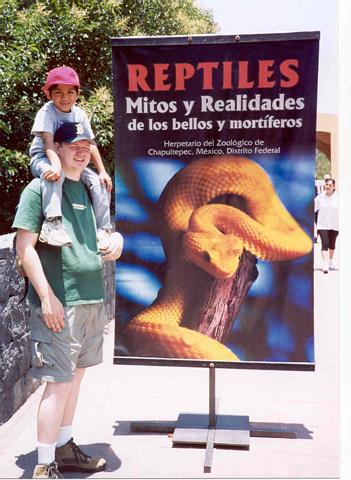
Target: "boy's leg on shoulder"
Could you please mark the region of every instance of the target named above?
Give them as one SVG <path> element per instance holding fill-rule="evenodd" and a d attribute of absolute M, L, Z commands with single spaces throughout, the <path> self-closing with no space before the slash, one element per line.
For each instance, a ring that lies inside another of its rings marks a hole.
<path fill-rule="evenodd" d="M 99 250 L 102 251 L 107 250 L 110 244 L 110 235 L 112 231 L 112 227 L 110 215 L 110 195 L 105 186 L 101 184 L 98 174 L 93 170 L 89 168 L 85 168 L 81 175 L 82 182 L 88 187 L 90 194 L 96 219 L 97 229 L 97 245 Z"/>
<path fill-rule="evenodd" d="M 43 223 L 39 238 L 40 242 L 59 247 L 66 246 L 72 246 L 71 239 L 66 230 L 62 220 L 62 188 L 64 177 L 63 172 L 60 181 L 54 182 L 43 180 L 41 180 L 41 187 L 43 211 L 45 219 Z"/>
<path fill-rule="evenodd" d="M 62 199 L 62 186 L 64 179 L 64 174 L 62 171 L 60 180 L 55 182 L 47 181 L 43 179 L 43 176 L 47 170 L 52 166 L 46 155 L 39 154 L 31 158 L 30 165 L 30 169 L 34 177 L 41 179 L 40 186 L 41 186 L 42 206 L 43 213 L 45 218 L 58 217 L 62 217 L 62 211 L 61 207 Z"/>
<path fill-rule="evenodd" d="M 41 178 L 43 175 L 51 165 L 49 159 L 44 155 L 41 154 L 36 156 L 32 157 L 30 164 L 31 171 L 34 176 L 41 179 L 40 185 L 41 187 L 42 207 L 43 213 L 45 219 L 43 223 L 39 238 L 40 242 L 59 247 L 72 245 L 71 240 L 62 222 L 62 210 L 61 206 L 62 202 L 62 187 L 64 179 L 64 174 L 62 171 L 60 180 L 55 182 L 47 181 Z"/>

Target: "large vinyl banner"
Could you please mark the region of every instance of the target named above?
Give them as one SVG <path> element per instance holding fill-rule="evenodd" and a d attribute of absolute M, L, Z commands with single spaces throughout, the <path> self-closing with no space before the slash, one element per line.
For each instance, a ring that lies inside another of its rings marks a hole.
<path fill-rule="evenodd" d="M 314 369 L 313 296 L 313 215 L 318 54 L 319 32 L 301 33 L 234 36 L 159 37 L 113 39 L 113 74 L 115 106 L 116 192 L 116 226 L 125 238 L 124 252 L 116 267 L 116 320 L 115 363 L 207 365 L 242 368 Z"/>

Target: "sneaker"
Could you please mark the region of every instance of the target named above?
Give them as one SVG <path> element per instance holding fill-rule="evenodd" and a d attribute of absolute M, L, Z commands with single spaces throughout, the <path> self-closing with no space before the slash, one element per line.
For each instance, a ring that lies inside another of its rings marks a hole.
<path fill-rule="evenodd" d="M 111 240 L 110 235 L 111 237 L 111 234 L 109 230 L 105 229 L 97 229 L 97 244 L 99 251 L 103 251 L 109 248 Z"/>
<path fill-rule="evenodd" d="M 102 457 L 92 457 L 86 454 L 73 442 L 73 437 L 66 444 L 60 447 L 56 448 L 55 459 L 61 471 L 69 471 L 90 472 L 90 473 L 102 471 L 106 468 L 106 460 Z"/>
<path fill-rule="evenodd" d="M 71 240 L 64 226 L 60 217 L 54 217 L 49 219 L 45 219 L 43 223 L 39 238 L 40 242 L 59 247 L 66 246 L 72 246 Z"/>
<path fill-rule="evenodd" d="M 119 232 L 115 232 L 112 234 L 117 242 L 118 249 L 117 256 L 118 254 L 117 259 L 121 257 L 123 251 L 124 241 L 123 237 Z"/>
<path fill-rule="evenodd" d="M 329 269 L 332 270 L 337 270 L 337 267 L 333 260 L 330 260 L 329 263 Z"/>
<path fill-rule="evenodd" d="M 48 465 L 40 464 L 36 465 L 35 469 L 34 470 L 32 478 L 35 479 L 41 478 L 50 479 L 58 479 L 63 478 L 60 474 L 57 463 L 56 462 L 52 462 L 52 463 Z"/>

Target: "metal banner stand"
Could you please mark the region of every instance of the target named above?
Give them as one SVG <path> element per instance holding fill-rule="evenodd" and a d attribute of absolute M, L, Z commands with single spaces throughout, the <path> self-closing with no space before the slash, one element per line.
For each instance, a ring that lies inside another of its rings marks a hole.
<path fill-rule="evenodd" d="M 248 450 L 250 443 L 250 437 L 288 438 L 292 439 L 301 438 L 311 438 L 310 431 L 300 424 L 289 424 L 258 422 L 254 423 L 249 421 L 249 416 L 218 415 L 216 411 L 215 384 L 215 364 L 209 363 L 209 414 L 185 413 L 179 414 L 177 422 L 163 421 L 143 421 L 131 422 L 131 432 L 166 433 L 173 433 L 173 446 L 184 446 L 205 445 L 204 473 L 211 473 L 213 452 L 214 447 L 230 447 L 239 449 Z"/>
<path fill-rule="evenodd" d="M 205 473 L 211 472 L 213 453 L 214 446 L 225 447 L 223 446 L 245 449 L 249 449 L 250 429 L 249 416 L 217 415 L 216 410 L 215 385 L 215 367 L 212 362 L 209 366 L 209 414 L 180 414 L 176 423 L 173 438 L 173 445 L 180 445 L 184 444 L 195 445 L 206 445 L 204 468 Z"/>

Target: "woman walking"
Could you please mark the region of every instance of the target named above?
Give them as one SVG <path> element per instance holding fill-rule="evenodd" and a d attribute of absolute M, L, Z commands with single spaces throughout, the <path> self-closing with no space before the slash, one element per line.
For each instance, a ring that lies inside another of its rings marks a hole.
<path fill-rule="evenodd" d="M 315 212 L 317 212 L 317 232 L 320 236 L 322 245 L 323 272 L 328 274 L 329 270 L 336 269 L 334 262 L 335 245 L 339 230 L 339 201 L 338 194 L 335 190 L 335 180 L 331 178 L 325 180 L 325 190 L 315 198 Z"/>

